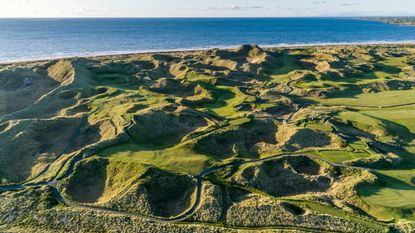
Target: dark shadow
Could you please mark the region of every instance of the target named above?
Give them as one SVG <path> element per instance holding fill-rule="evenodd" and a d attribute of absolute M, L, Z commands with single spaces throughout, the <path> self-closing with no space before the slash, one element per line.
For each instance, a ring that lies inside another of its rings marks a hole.
<path fill-rule="evenodd" d="M 381 63 L 375 63 L 374 66 L 374 71 L 382 71 L 389 74 L 394 75 L 399 74 L 403 71 L 401 69 L 393 66 L 388 65 Z"/>
<path fill-rule="evenodd" d="M 357 186 L 358 194 L 359 196 L 366 197 L 378 194 L 382 188 L 387 188 L 399 190 L 408 190 L 415 191 L 415 187 L 413 187 L 410 185 L 402 181 L 395 178 L 378 173 L 374 172 L 374 174 L 378 177 L 379 181 L 375 184 L 361 184 Z"/>
<path fill-rule="evenodd" d="M 285 202 L 284 202 L 281 204 L 284 209 L 294 215 L 301 215 L 305 214 L 305 210 L 301 207 L 297 205 L 291 203 Z"/>
<path fill-rule="evenodd" d="M 102 195 L 104 191 L 106 178 L 106 168 L 109 163 L 107 159 L 96 158 L 92 160 L 85 160 L 78 163 L 75 170 L 69 178 L 67 184 L 66 188 L 66 192 L 74 201 L 84 203 L 93 203 L 97 202 Z"/>
<path fill-rule="evenodd" d="M 275 143 L 275 133 L 277 129 L 275 125 L 271 122 L 263 121 L 251 121 L 235 128 L 225 131 L 219 131 L 215 133 L 198 140 L 195 146 L 195 150 L 199 153 L 208 155 L 218 160 L 222 160 L 234 156 L 252 158 L 258 157 L 258 150 L 255 145 L 260 142 L 271 143 Z"/>
<path fill-rule="evenodd" d="M 363 112 L 363 115 L 373 118 L 379 121 L 384 125 L 386 126 L 387 132 L 399 139 L 400 141 L 403 145 L 407 145 L 415 139 L 415 134 L 412 133 L 408 128 L 404 126 L 388 120 L 381 118 L 375 117 L 371 115 L 365 114 Z"/>
<path fill-rule="evenodd" d="M 179 215 L 192 205 L 192 196 L 196 189 L 197 188 L 196 183 L 192 178 L 186 175 L 179 175 L 161 170 L 147 175 L 143 185 L 147 197 L 152 210 L 152 215 L 166 217 L 171 217 Z"/>
<path fill-rule="evenodd" d="M 212 96 L 212 100 L 202 101 L 203 102 L 197 101 L 193 103 L 188 101 L 184 103 L 190 107 L 201 108 L 207 108 L 208 110 L 212 110 L 212 109 L 224 107 L 228 105 L 225 101 L 235 97 L 235 94 L 231 91 L 223 89 L 216 87 L 216 85 L 207 84 L 202 82 L 197 82 L 197 85 L 198 84 L 204 88 L 209 91 L 209 92 Z"/>
<path fill-rule="evenodd" d="M 152 148 L 162 149 L 170 147 L 180 142 L 184 136 L 196 130 L 196 129 L 207 125 L 206 120 L 201 116 L 186 112 L 176 113 L 171 113 L 159 110 L 155 110 L 144 114 L 132 116 L 134 124 L 128 129 L 128 131 L 134 141 L 140 145 L 146 145 Z"/>

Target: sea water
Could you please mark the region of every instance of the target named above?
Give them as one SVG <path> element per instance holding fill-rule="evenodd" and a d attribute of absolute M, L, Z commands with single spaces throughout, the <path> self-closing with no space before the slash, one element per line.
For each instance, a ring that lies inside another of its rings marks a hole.
<path fill-rule="evenodd" d="M 108 19 L 0 19 L 0 62 L 24 60 L 33 60 L 49 58 L 143 52 L 200 49 L 217 47 L 222 48 L 235 47 L 242 44 L 257 44 L 261 46 L 285 46 L 327 44 L 376 43 L 415 43 L 415 26 L 403 26 L 373 21 L 347 18 L 166 18 L 160 19 L 152 18 Z"/>

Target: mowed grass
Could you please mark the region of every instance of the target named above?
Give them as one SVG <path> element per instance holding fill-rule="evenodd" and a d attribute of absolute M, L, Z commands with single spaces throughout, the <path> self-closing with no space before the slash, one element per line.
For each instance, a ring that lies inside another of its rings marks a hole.
<path fill-rule="evenodd" d="M 239 112 L 236 108 L 237 105 L 244 103 L 252 102 L 255 101 L 255 98 L 247 95 L 243 93 L 237 88 L 223 86 L 219 86 L 218 88 L 230 91 L 233 93 L 233 98 L 232 98 L 225 100 L 226 104 L 227 105 L 219 108 L 212 108 L 211 110 L 215 113 L 220 116 L 227 117 L 233 116 L 243 112 Z"/>
<path fill-rule="evenodd" d="M 327 105 L 353 106 L 362 107 L 383 107 L 400 105 L 404 105 L 415 104 L 415 90 L 399 90 L 395 91 L 385 91 L 377 93 L 360 94 L 354 97 L 346 98 L 329 98 L 325 99 L 319 98 L 313 98 L 313 100 L 321 103 Z"/>
<path fill-rule="evenodd" d="M 400 67 L 408 66 L 400 60 L 392 59 L 376 63 L 377 67 L 375 70 L 361 74 L 355 75 L 347 75 L 343 77 L 334 80 L 318 79 L 313 81 L 309 80 L 304 80 L 294 83 L 294 86 L 305 89 L 322 88 L 334 87 L 335 88 L 345 88 L 351 84 L 360 85 L 369 84 L 375 82 L 383 81 L 391 77 L 400 77 L 402 74 L 400 69 L 395 67 L 389 64 L 399 64 Z"/>
<path fill-rule="evenodd" d="M 361 189 L 362 190 L 360 194 L 366 202 L 372 204 L 381 205 L 387 207 L 400 207 L 398 208 L 407 207 L 415 208 L 415 188 L 407 186 L 400 186 L 395 184 L 388 187 L 382 187 L 374 186 L 369 188 Z"/>
<path fill-rule="evenodd" d="M 405 182 L 405 179 L 397 179 L 394 177 L 387 175 L 400 175 L 407 174 L 411 171 L 406 170 L 398 172 L 403 174 L 396 174 L 392 171 L 387 172 L 383 171 L 378 173 L 379 181 L 376 185 L 363 185 L 358 188 L 358 193 L 362 200 L 370 206 L 370 214 L 381 220 L 390 220 L 404 218 L 414 219 L 415 203 L 415 187 L 411 184 Z"/>
<path fill-rule="evenodd" d="M 316 154 L 323 158 L 328 160 L 329 161 L 337 163 L 341 163 L 345 161 L 362 158 L 366 158 L 371 156 L 372 155 L 368 153 L 363 151 L 353 151 L 335 150 L 321 150 Z"/>
<path fill-rule="evenodd" d="M 336 115 L 336 117 L 353 123 L 354 127 L 358 128 L 364 131 L 375 135 L 378 140 L 391 142 L 393 139 L 393 135 L 390 135 L 386 122 L 381 119 L 374 116 L 369 115 L 364 111 L 342 111 Z"/>
<path fill-rule="evenodd" d="M 144 109 L 164 109 L 161 111 L 179 113 L 182 107 L 191 108 L 191 112 L 215 121 L 217 127 L 209 127 L 195 131 L 165 147 L 130 142 L 112 146 L 96 153 L 100 160 L 109 160 L 108 177 L 113 176 L 118 186 L 108 185 L 104 190 L 101 200 L 107 200 L 118 194 L 117 190 L 124 190 L 124 186 L 135 179 L 137 174 L 143 173 L 146 167 L 140 164 L 153 166 L 174 172 L 197 175 L 204 169 L 214 164 L 221 164 L 235 160 L 251 158 L 243 147 L 253 148 L 251 154 L 256 156 L 256 147 L 270 147 L 269 150 L 258 150 L 260 158 L 283 153 L 278 141 L 273 139 L 275 129 L 270 126 L 271 135 L 265 139 L 263 144 L 254 144 L 263 132 L 262 127 L 246 130 L 245 125 L 259 123 L 256 117 L 272 111 L 277 104 L 271 99 L 255 99 L 255 93 L 263 93 L 276 86 L 266 84 L 286 84 L 296 88 L 287 94 L 281 94 L 287 102 L 287 109 L 297 109 L 298 97 L 307 98 L 308 94 L 302 92 L 297 88 L 316 91 L 309 93 L 323 94 L 327 91 L 339 92 L 343 98 L 311 98 L 316 101 L 328 105 L 344 105 L 353 107 L 339 113 L 334 118 L 353 122 L 353 126 L 376 136 L 371 138 L 364 133 L 352 138 L 345 135 L 339 146 L 328 149 L 323 146 L 307 147 L 291 152 L 295 154 L 314 154 L 335 163 L 341 163 L 351 160 L 370 157 L 376 153 L 369 142 L 375 140 L 396 143 L 404 149 L 411 147 L 415 125 L 415 106 L 388 108 L 393 105 L 404 105 L 415 103 L 415 90 L 393 91 L 355 95 L 367 89 L 367 84 L 384 82 L 388 80 L 405 81 L 402 70 L 409 67 L 404 58 L 398 58 L 348 59 L 332 66 L 330 70 L 310 68 L 302 63 L 301 59 L 314 56 L 303 50 L 284 50 L 272 59 L 272 64 L 266 64 L 267 83 L 260 83 L 264 78 L 239 68 L 239 62 L 223 59 L 213 61 L 207 57 L 198 57 L 193 63 L 191 56 L 180 57 L 180 64 L 174 64 L 176 60 L 157 61 L 158 65 L 150 72 L 140 68 L 134 71 L 140 63 L 130 65 L 132 74 L 98 73 L 86 88 L 91 89 L 91 93 L 85 92 L 81 99 L 87 108 L 90 124 L 111 120 L 111 125 L 117 125 L 118 133 Z M 408 160 L 401 166 L 376 171 L 379 175 L 379 182 L 374 185 L 364 185 L 359 187 L 359 194 L 369 206 L 369 213 L 380 219 L 414 217 L 408 209 L 415 208 L 415 166 L 412 166 L 415 156 L 409 153 L 401 155 L 397 149 L 396 155 Z M 174 76 L 196 85 L 194 96 L 185 97 L 187 101 L 181 102 L 182 95 L 170 94 L 154 90 L 153 85 L 161 78 L 172 78 Z M 311 202 L 306 204 L 312 209 L 330 215 L 348 218 L 353 214 L 321 204 Z M 301 127 L 318 130 L 327 133 L 337 133 L 330 121 L 309 121 L 301 123 Z M 206 141 L 207 146 L 195 153 L 194 144 L 206 137 L 212 137 L 216 140 Z M 227 161 L 217 160 L 214 153 L 233 148 Z M 248 82 L 244 79 L 238 79 L 230 72 L 259 78 Z M 76 88 L 86 85 L 85 79 L 77 79 Z M 235 133 L 224 134 L 227 127 L 235 129 Z M 315 56 L 316 61 L 327 60 L 324 56 Z M 357 68 L 358 72 L 346 72 L 350 67 Z M 164 126 L 159 131 L 171 126 L 166 122 L 161 122 Z M 144 130 L 140 132 L 145 138 L 150 131 Z M 206 70 L 215 65 L 218 72 Z M 314 139 L 306 136 L 299 140 L 309 140 Z M 360 217 L 351 219 L 356 222 L 362 221 Z M 239 134 L 253 134 L 246 137 Z M 216 129 L 224 130 L 215 134 Z M 79 176 L 87 178 L 90 174 Z M 100 181 L 93 177 L 94 183 Z M 56 103 L 61 103 L 60 98 Z M 6 106 L 0 106 L 0 110 Z"/>
<path fill-rule="evenodd" d="M 307 201 L 301 200 L 295 200 L 294 203 L 297 203 L 302 205 L 317 212 L 327 214 L 331 216 L 336 216 L 340 218 L 348 219 L 349 220 L 369 227 L 380 232 L 386 232 L 387 230 L 385 226 L 381 224 L 359 216 L 336 209 L 329 207 L 326 205 L 316 202 Z"/>
<path fill-rule="evenodd" d="M 388 58 L 384 61 L 381 61 L 380 63 L 393 68 L 395 69 L 399 68 L 403 68 L 408 66 L 407 61 L 408 60 L 407 57 L 397 57 L 395 58 Z"/>
<path fill-rule="evenodd" d="M 394 220 L 404 218 L 415 219 L 413 212 L 415 212 L 415 188 L 413 184 L 415 175 L 415 169 L 410 169 L 412 161 L 410 160 L 400 166 L 406 166 L 402 169 L 396 168 L 388 170 L 377 170 L 379 181 L 377 184 L 360 186 L 358 190 L 359 196 L 370 206 L 369 213 L 380 220 Z M 349 111 L 341 112 L 337 117 L 355 122 L 363 129 L 367 131 L 377 131 L 387 129 L 390 137 L 397 136 L 411 145 L 414 138 L 413 132 L 415 132 L 415 108 L 411 107 L 395 108 L 366 110 L 362 110 L 354 112 Z M 413 156 L 409 153 L 397 151 L 398 155 L 407 159 L 413 159 Z M 379 139 L 386 139 L 386 137 L 379 137 Z"/>
<path fill-rule="evenodd" d="M 358 188 L 358 195 L 370 206 L 369 213 L 380 220 L 394 220 L 404 218 L 415 219 L 413 212 L 415 212 L 415 187 L 413 182 L 415 182 L 415 168 L 411 169 L 412 160 L 409 160 L 399 166 L 403 167 L 385 170 L 377 170 L 379 181 L 373 185 L 363 185 Z M 411 145 L 414 138 L 413 132 L 415 132 L 415 108 L 411 106 L 408 107 L 369 109 L 354 111 L 343 111 L 336 116 L 345 120 L 354 122 L 360 128 L 364 130 L 373 132 L 387 130 L 387 134 L 393 134 L 386 137 L 378 137 L 379 141 L 393 136 L 398 137 Z M 413 155 L 402 150 L 397 150 L 396 154 L 406 159 L 413 159 Z M 395 99 L 388 103 L 403 103 L 409 99 Z M 329 160 L 333 158 L 332 151 L 328 157 L 322 151 L 321 155 Z M 390 97 L 389 92 L 385 92 L 380 95 Z M 386 99 L 380 99 L 382 104 L 389 101 Z M 348 157 L 343 154 L 339 158 L 344 159 Z M 401 94 L 397 96 L 403 96 L 406 94 Z M 414 92 L 409 91 L 410 95 Z M 395 94 L 398 92 L 391 92 Z"/>
<path fill-rule="evenodd" d="M 229 118 L 235 118 L 239 117 L 248 112 L 239 111 L 237 108 L 239 104 L 246 103 L 250 103 L 255 101 L 255 97 L 244 94 L 240 89 L 236 87 L 227 86 L 223 86 L 203 85 L 208 89 L 213 92 L 215 97 L 213 102 L 207 103 L 198 104 L 197 109 L 201 111 L 207 111 L 222 117 Z"/>
<path fill-rule="evenodd" d="M 364 125 L 378 127 L 381 123 L 380 121 L 370 116 L 363 114 L 365 112 L 361 111 L 342 111 L 337 114 L 337 117 L 342 119 L 355 122 Z"/>
<path fill-rule="evenodd" d="M 362 113 L 366 114 L 366 115 L 386 120 L 400 125 L 406 127 L 409 131 L 411 133 L 415 133 L 415 107 L 411 107 L 387 109 L 378 110 L 366 111 L 362 111 Z M 407 132 L 401 132 L 404 133 L 409 133 Z"/>
<path fill-rule="evenodd" d="M 369 72 L 361 75 L 357 75 L 342 77 L 334 80 L 318 79 L 313 81 L 309 80 L 302 80 L 294 84 L 295 87 L 307 89 L 332 87 L 339 88 L 344 88 L 351 85 L 349 84 L 362 85 L 372 83 L 375 81 L 382 81 L 386 79 L 390 74 L 382 71 L 375 71 Z"/>
<path fill-rule="evenodd" d="M 97 153 L 100 156 L 122 160 L 132 160 L 141 163 L 155 166 L 175 172 L 180 172 L 189 173 L 195 175 L 199 174 L 201 171 L 209 165 L 209 157 L 193 152 L 191 146 L 186 145 L 160 150 L 156 150 L 132 143 L 127 143 L 125 144 L 121 144 L 104 150 Z"/>

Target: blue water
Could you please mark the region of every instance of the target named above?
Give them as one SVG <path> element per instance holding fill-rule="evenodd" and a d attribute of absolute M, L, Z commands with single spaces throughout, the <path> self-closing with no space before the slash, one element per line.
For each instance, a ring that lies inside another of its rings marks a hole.
<path fill-rule="evenodd" d="M 309 44 L 401 42 L 415 42 L 415 27 L 394 25 L 377 22 L 349 19 L 335 18 L 214 18 L 192 19 L 184 19 L 0 19 L 0 61 L 27 60 L 56 57 L 155 51 L 237 46 L 241 44 L 258 44 L 264 46 L 298 45 Z"/>

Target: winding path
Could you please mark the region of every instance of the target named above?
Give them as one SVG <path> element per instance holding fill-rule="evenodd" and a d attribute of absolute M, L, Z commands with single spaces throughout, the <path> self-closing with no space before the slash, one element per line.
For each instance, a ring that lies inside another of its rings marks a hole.
<path fill-rule="evenodd" d="M 114 210 L 98 207 L 86 206 L 72 203 L 64 198 L 61 193 L 58 189 L 57 186 L 60 180 L 35 184 L 8 186 L 0 186 L 0 191 L 14 191 L 21 190 L 26 188 L 41 187 L 46 186 L 51 187 L 53 191 L 55 196 L 59 201 L 65 205 L 73 208 L 86 210 L 103 212 L 113 214 L 127 215 L 128 216 L 137 217 L 155 222 L 164 223 L 171 223 L 183 221 L 193 215 L 198 209 L 201 203 L 201 199 L 203 188 L 203 178 L 208 175 L 214 172 L 230 167 L 238 167 L 245 164 L 253 164 L 273 160 L 279 158 L 295 157 L 299 156 L 303 156 L 314 159 L 317 159 L 337 167 L 349 168 L 362 170 L 366 170 L 370 171 L 371 169 L 368 168 L 351 166 L 338 163 L 334 163 L 320 157 L 312 155 L 302 154 L 297 155 L 287 154 L 281 154 L 264 158 L 241 162 L 225 164 L 205 169 L 198 175 L 197 180 L 196 195 L 195 200 L 192 206 L 187 210 L 183 213 L 175 217 L 171 218 L 152 217 L 128 212 Z"/>
<path fill-rule="evenodd" d="M 61 153 L 52 161 L 39 173 L 34 177 L 29 180 L 25 181 L 25 184 L 29 184 L 33 181 L 37 179 L 47 172 L 52 164 L 62 157 L 61 156 L 70 152 L 73 148 L 76 143 L 77 140 L 81 134 L 82 129 L 84 128 L 87 123 L 87 117 L 83 117 L 80 124 L 76 129 L 69 141 L 63 152 Z"/>
<path fill-rule="evenodd" d="M 63 204 L 70 207 L 78 209 L 103 212 L 112 214 L 127 215 L 125 216 L 137 217 L 154 222 L 165 223 L 173 223 L 182 221 L 192 216 L 198 209 L 201 203 L 203 187 L 203 178 L 208 175 L 217 171 L 227 168 L 238 167 L 245 164 L 253 164 L 273 160 L 279 158 L 283 158 L 301 156 L 319 160 L 338 167 L 366 170 L 372 170 L 368 168 L 351 166 L 338 163 L 334 163 L 320 157 L 314 155 L 302 154 L 295 155 L 291 154 L 280 154 L 264 158 L 256 159 L 252 160 L 226 164 L 221 165 L 205 169 L 197 176 L 196 197 L 191 207 L 181 214 L 171 218 L 166 218 L 149 216 L 99 207 L 87 206 L 73 203 L 65 199 L 57 187 L 60 181 L 68 177 L 72 174 L 76 163 L 83 159 L 81 154 L 77 154 L 73 160 L 71 160 L 69 168 L 63 177 L 56 179 L 56 176 L 51 182 L 29 183 L 39 177 L 49 169 L 49 165 L 39 174 L 34 178 L 21 184 L 10 186 L 0 186 L 0 191 L 15 191 L 27 188 L 42 187 L 46 186 L 51 188 L 56 198 Z M 86 123 L 86 118 L 84 118 L 81 124 L 74 134 L 63 154 L 69 152 L 75 143 L 80 134 L 80 132 Z M 129 130 L 133 122 L 131 122 L 126 126 L 125 126 L 123 131 L 130 140 L 134 140 Z M 289 94 L 294 90 L 291 86 L 291 83 L 296 80 L 291 80 L 286 84 L 290 89 Z M 285 121 L 290 121 L 294 114 L 293 112 Z"/>

